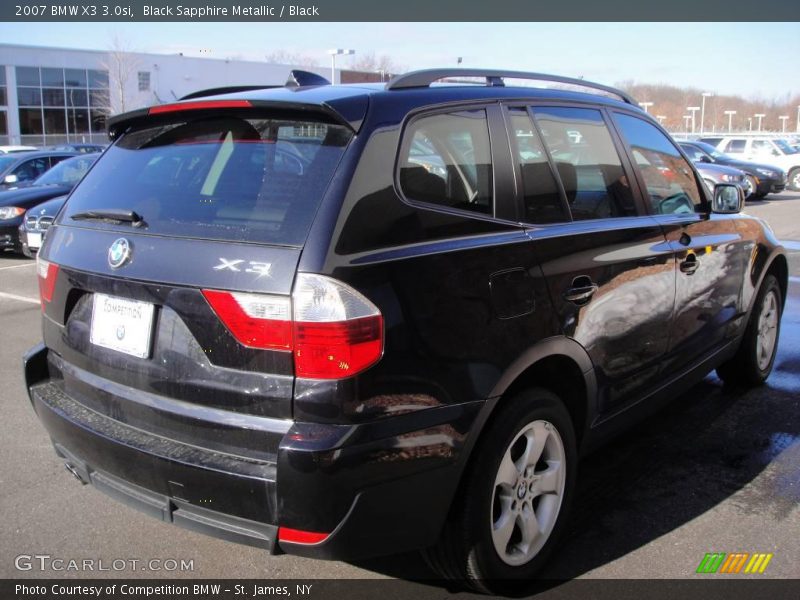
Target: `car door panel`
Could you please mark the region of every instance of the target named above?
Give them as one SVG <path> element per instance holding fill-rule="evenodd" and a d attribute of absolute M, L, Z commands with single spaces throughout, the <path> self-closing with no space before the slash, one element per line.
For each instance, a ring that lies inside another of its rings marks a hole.
<path fill-rule="evenodd" d="M 525 140 L 526 153 L 518 151 L 524 207 L 520 214 L 554 220 L 557 208 L 552 201 L 552 186 L 541 182 L 548 174 L 548 169 L 539 169 L 536 181 L 524 178 L 534 157 L 545 154 L 550 163 L 549 174 L 556 179 L 567 222 L 528 227 L 527 233 L 532 242 L 532 257 L 541 268 L 562 334 L 577 341 L 586 351 L 594 364 L 598 388 L 598 419 L 603 418 L 638 400 L 646 389 L 655 385 L 668 340 L 663 334 L 664 325 L 672 315 L 675 292 L 674 261 L 661 228 L 651 217 L 641 215 L 637 189 L 630 186 L 630 164 L 624 156 L 601 111 L 584 107 L 533 106 L 529 115 L 536 124 L 534 131 L 525 131 L 524 120 L 512 114 L 511 139 Z M 535 210 L 531 203 L 547 204 L 548 210 Z"/>
<path fill-rule="evenodd" d="M 653 385 L 658 375 L 662 359 L 668 348 L 664 328 L 672 316 L 675 291 L 674 260 L 661 228 L 649 216 L 582 222 L 529 230 L 535 254 L 545 278 L 561 331 L 582 345 L 595 364 L 599 393 L 599 412 L 602 416 L 616 411 L 638 398 L 639 392 Z M 592 285 L 596 290 L 586 299 L 570 299 L 571 292 L 576 295 Z"/>
<path fill-rule="evenodd" d="M 710 203 L 690 163 L 663 131 L 638 116 L 615 112 L 614 118 L 621 135 L 636 160 L 638 176 L 649 201 L 654 220 L 661 225 L 675 264 L 675 309 L 666 331 L 669 341 L 663 367 L 663 378 L 668 379 L 670 374 L 688 368 L 723 344 L 730 336 L 733 324 L 740 312 L 741 284 L 746 253 L 745 244 L 735 225 L 736 215 L 710 215 Z M 660 164 L 666 186 L 656 186 L 644 176 L 645 162 Z"/>

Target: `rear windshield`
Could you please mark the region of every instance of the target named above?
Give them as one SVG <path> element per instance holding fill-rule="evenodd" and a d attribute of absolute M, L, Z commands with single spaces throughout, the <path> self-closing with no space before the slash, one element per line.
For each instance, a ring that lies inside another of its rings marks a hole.
<path fill-rule="evenodd" d="M 165 124 L 128 133 L 106 152 L 72 194 L 61 219 L 62 223 L 130 231 L 130 225 L 97 220 L 71 220 L 71 216 L 90 211 L 118 210 L 135 211 L 145 223 L 136 230 L 159 235 L 294 245 L 303 245 L 317 207 L 351 136 L 350 130 L 338 125 L 290 119 L 220 117 Z"/>

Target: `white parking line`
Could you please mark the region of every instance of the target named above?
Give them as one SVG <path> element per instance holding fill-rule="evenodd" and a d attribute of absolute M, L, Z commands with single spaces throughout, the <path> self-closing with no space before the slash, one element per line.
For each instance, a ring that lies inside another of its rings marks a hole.
<path fill-rule="evenodd" d="M 35 304 L 40 304 L 40 300 L 36 299 L 3 292 L 0 292 L 0 298 L 4 298 L 8 299 Z"/>
<path fill-rule="evenodd" d="M 1 267 L 0 266 L 0 270 L 4 270 L 21 268 L 26 267 L 36 267 L 36 262 L 32 262 L 30 263 Z"/>

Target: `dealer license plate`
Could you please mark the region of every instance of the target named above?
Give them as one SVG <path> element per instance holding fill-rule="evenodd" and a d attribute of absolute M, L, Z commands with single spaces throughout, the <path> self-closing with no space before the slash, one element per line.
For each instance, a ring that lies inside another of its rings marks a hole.
<path fill-rule="evenodd" d="M 154 312 L 154 304 L 99 294 L 94 294 L 90 338 L 92 344 L 111 349 L 144 359 L 149 356 Z"/>

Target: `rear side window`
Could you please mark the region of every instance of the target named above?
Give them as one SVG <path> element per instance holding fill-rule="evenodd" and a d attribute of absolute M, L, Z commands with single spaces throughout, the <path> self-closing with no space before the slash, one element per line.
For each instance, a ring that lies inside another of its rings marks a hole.
<path fill-rule="evenodd" d="M 399 181 L 401 191 L 408 200 L 422 202 L 489 215 L 493 215 L 491 150 L 486 113 L 483 109 L 427 116 L 416 120 L 410 124 L 406 132 L 400 158 Z"/>
<path fill-rule="evenodd" d="M 274 118 L 219 117 L 209 119 L 175 122 L 128 133 L 106 152 L 72 194 L 61 221 L 69 225 L 71 216 L 87 211 L 108 209 L 133 210 L 143 218 L 146 232 L 172 236 L 299 245 L 303 243 L 318 205 L 351 136 L 350 131 L 339 125 Z M 121 227 L 97 221 L 81 221 L 81 226 L 107 228 Z"/>
<path fill-rule="evenodd" d="M 578 220 L 633 216 L 637 214 L 630 184 L 601 113 L 596 109 L 551 107 L 535 107 L 534 114 L 545 143 L 552 158 L 564 189 L 573 219 Z"/>
<path fill-rule="evenodd" d="M 562 201 L 558 186 L 543 146 L 527 112 L 522 109 L 511 109 L 509 113 L 512 136 L 512 147 L 519 165 L 522 184 L 523 208 L 523 221 L 530 223 L 543 224 L 569 221 L 570 218 Z"/>
<path fill-rule="evenodd" d="M 638 166 L 645 184 L 653 211 L 657 214 L 670 214 L 693 213 L 701 202 L 702 197 L 690 165 L 681 155 L 675 145 L 655 126 L 639 118 L 621 114 L 615 115 L 623 136 L 629 144 L 634 159 Z"/>
<path fill-rule="evenodd" d="M 723 152 L 732 153 L 744 153 L 746 145 L 746 140 L 742 139 L 735 139 L 728 142 L 723 149 Z"/>

